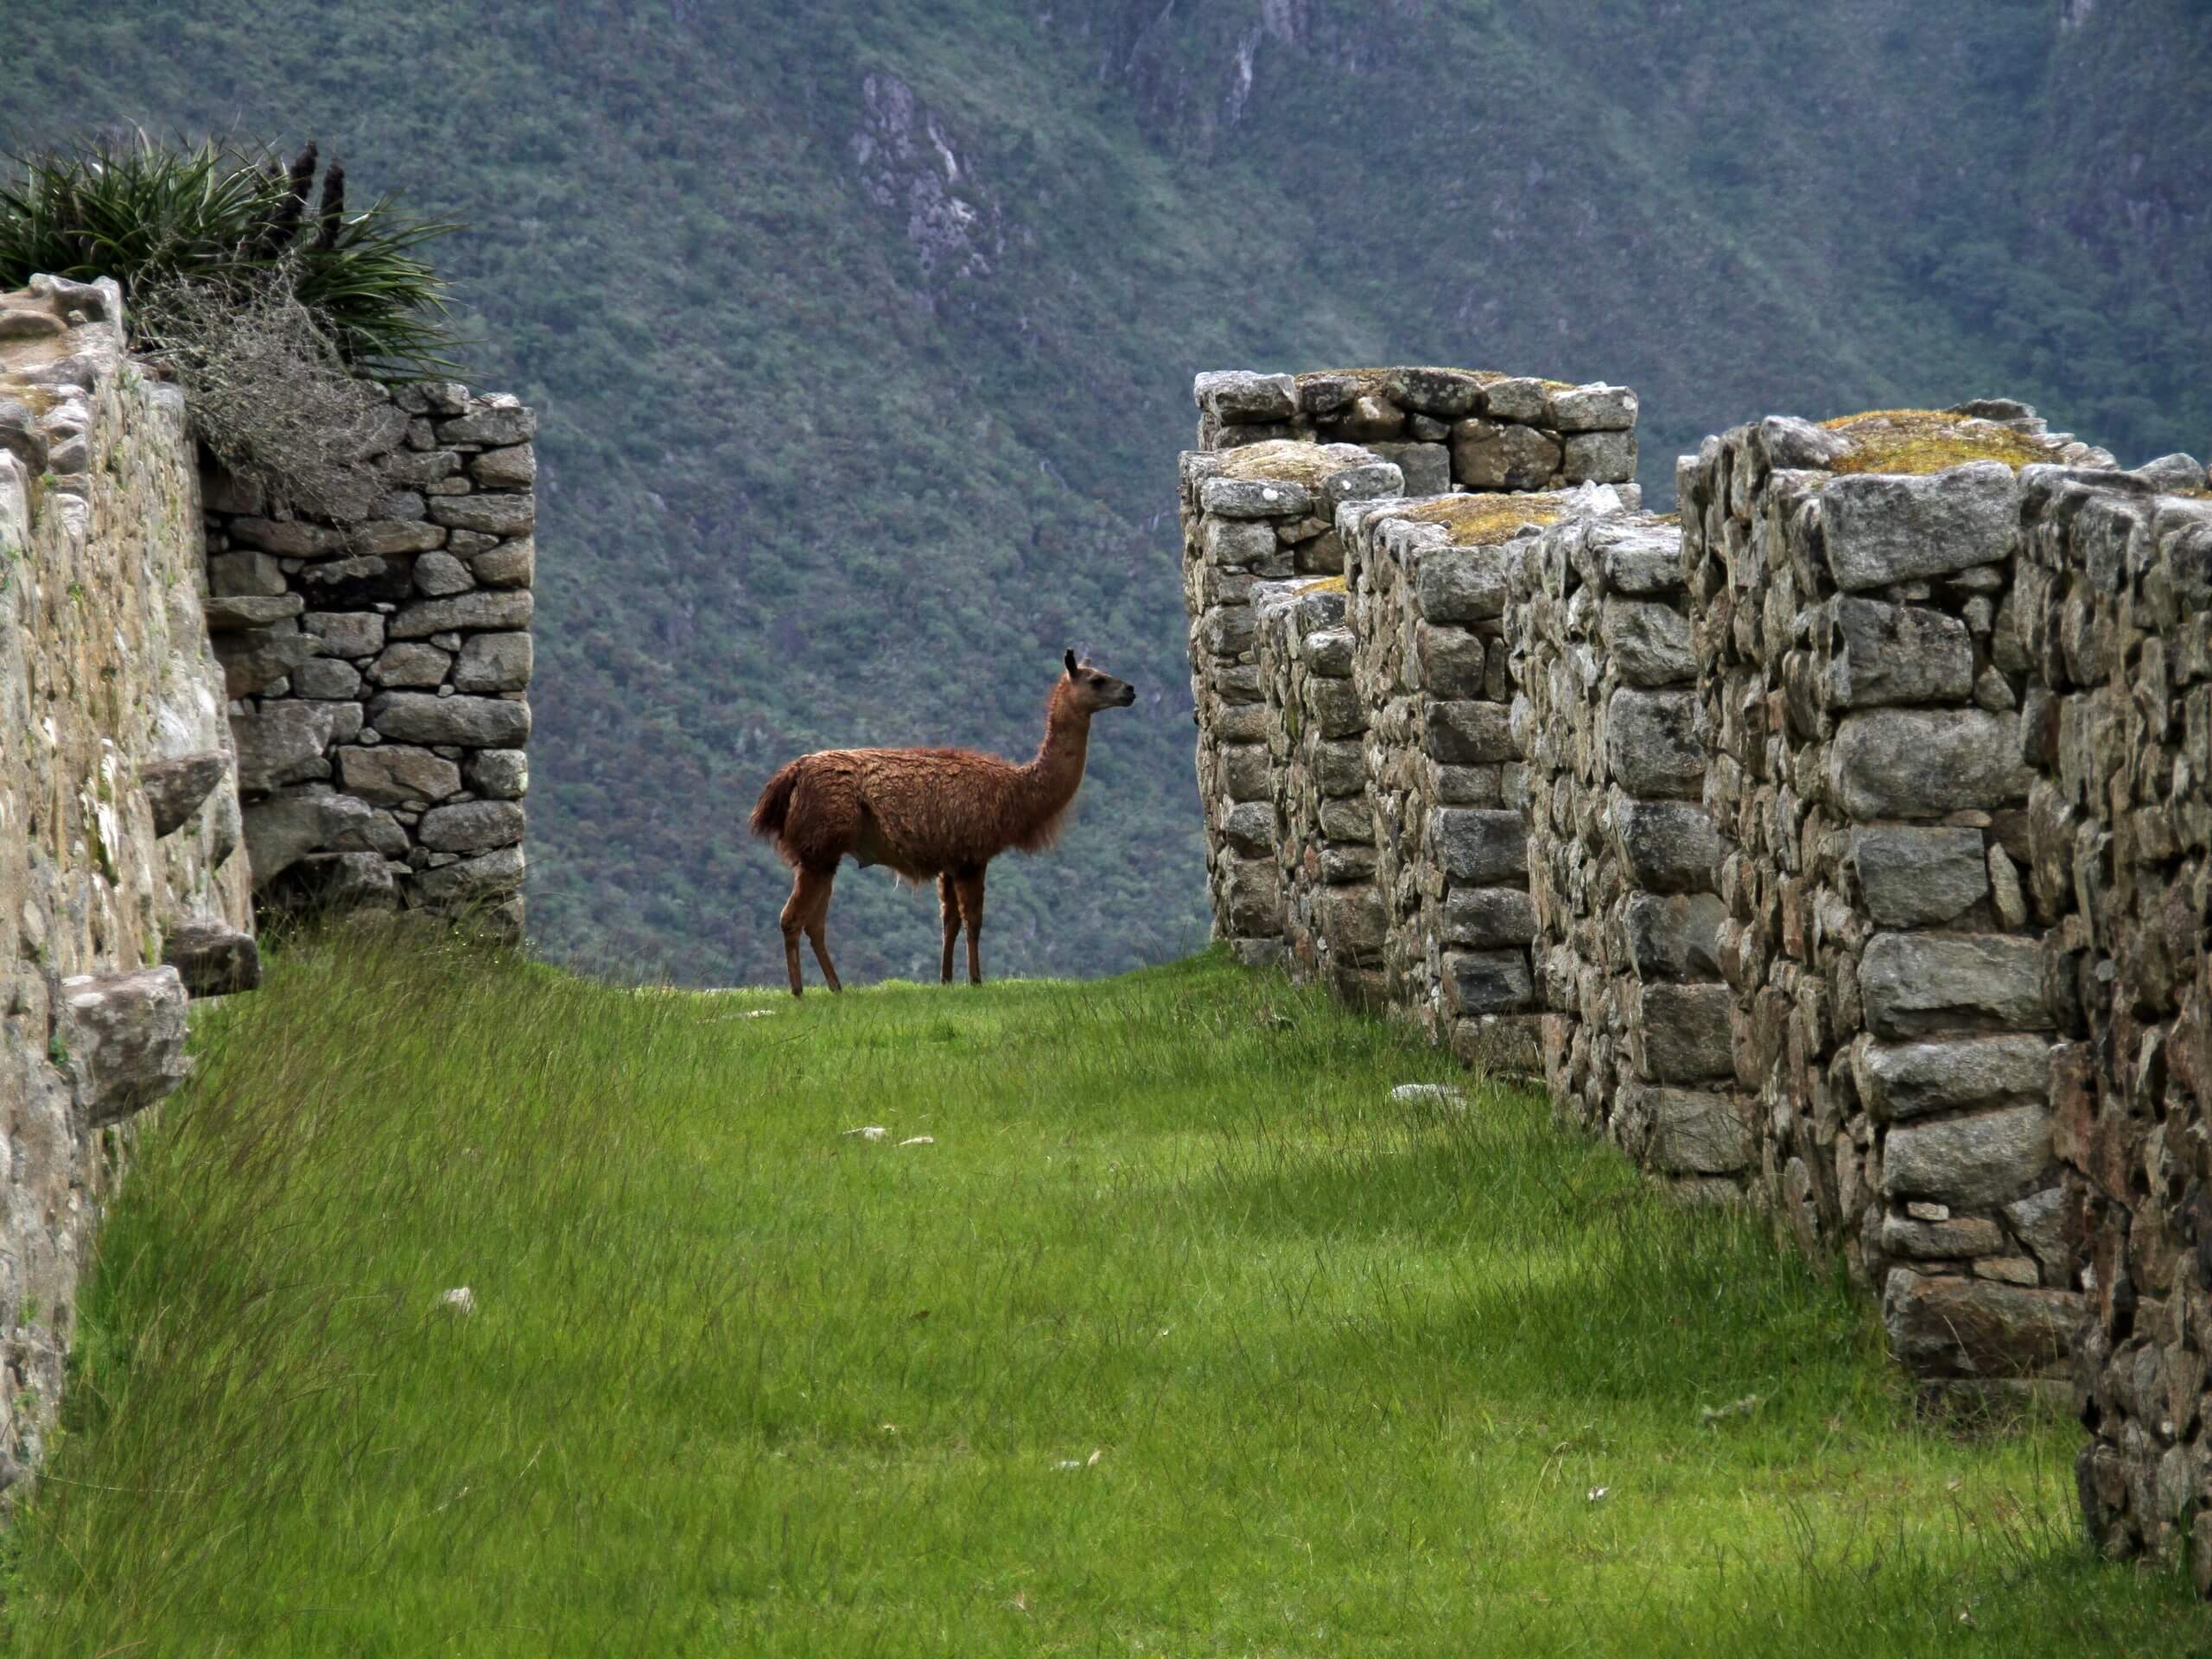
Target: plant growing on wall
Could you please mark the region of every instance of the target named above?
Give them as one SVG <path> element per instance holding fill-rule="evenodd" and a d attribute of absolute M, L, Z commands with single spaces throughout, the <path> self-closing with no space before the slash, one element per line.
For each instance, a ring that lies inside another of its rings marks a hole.
<path fill-rule="evenodd" d="M 112 276 L 125 289 L 131 347 L 185 389 L 196 435 L 213 459 L 285 505 L 343 523 L 366 516 L 381 491 L 362 457 L 392 413 L 381 384 L 450 372 L 454 338 L 445 324 L 444 283 L 419 250 L 457 226 L 407 216 L 388 196 L 349 212 L 344 168 L 322 165 L 313 143 L 287 163 L 274 150 L 241 150 L 209 143 L 174 149 L 143 137 L 124 144 L 98 143 L 19 157 L 0 190 L 0 289 L 43 272 L 83 280 Z"/>

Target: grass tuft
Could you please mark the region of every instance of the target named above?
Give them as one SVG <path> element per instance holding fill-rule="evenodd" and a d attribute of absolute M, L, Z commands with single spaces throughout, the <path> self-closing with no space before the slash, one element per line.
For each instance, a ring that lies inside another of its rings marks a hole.
<path fill-rule="evenodd" d="M 1558 1135 L 1533 1096 L 1478 1086 L 1463 1109 L 1390 1102 L 1393 1084 L 1466 1080 L 1402 1035 L 1214 956 L 1103 982 L 882 988 L 842 997 L 613 990 L 462 944 L 354 934 L 276 953 L 265 988 L 200 1016 L 195 1079 L 163 1109 L 100 1243 L 62 1446 L 15 1529 L 5 1585 L 10 1653 L 910 1655 L 2167 1654 L 2200 1617 L 2176 1578 L 2098 1566 L 2073 1533 L 2069 1427 L 1966 1441 L 1919 1426 L 1901 1401 L 1864 1303 L 1783 1255 L 1754 1217 L 1669 1207 L 1606 1151 Z"/>

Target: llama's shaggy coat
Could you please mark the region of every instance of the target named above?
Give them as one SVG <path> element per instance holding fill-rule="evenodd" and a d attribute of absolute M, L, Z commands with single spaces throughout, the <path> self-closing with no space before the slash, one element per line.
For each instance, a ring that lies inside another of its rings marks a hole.
<path fill-rule="evenodd" d="M 794 891 L 781 916 L 792 991 L 800 994 L 798 938 L 806 933 L 831 989 L 841 988 L 826 949 L 826 911 L 837 862 L 849 854 L 863 866 L 885 865 L 909 881 L 938 880 L 944 921 L 944 978 L 950 979 L 953 943 L 962 920 L 968 925 L 969 978 L 980 982 L 979 944 L 985 865 L 1005 849 L 1034 854 L 1052 843 L 1083 779 L 1091 715 L 1102 708 L 1127 706 L 1135 699 L 1131 686 L 1076 659 L 1071 652 L 1048 701 L 1046 736 L 1035 757 L 1025 766 L 969 750 L 943 748 L 830 750 L 807 754 L 783 767 L 766 783 L 751 815 L 753 833 L 770 840 L 795 873 Z"/>

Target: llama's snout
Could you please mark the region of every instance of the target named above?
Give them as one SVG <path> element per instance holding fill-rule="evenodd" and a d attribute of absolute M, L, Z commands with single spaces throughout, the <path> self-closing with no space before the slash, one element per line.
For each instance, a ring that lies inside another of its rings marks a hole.
<path fill-rule="evenodd" d="M 1118 701 L 1119 706 L 1132 706 L 1136 700 L 1136 694 L 1134 686 L 1125 683 L 1122 690 L 1122 693 Z"/>

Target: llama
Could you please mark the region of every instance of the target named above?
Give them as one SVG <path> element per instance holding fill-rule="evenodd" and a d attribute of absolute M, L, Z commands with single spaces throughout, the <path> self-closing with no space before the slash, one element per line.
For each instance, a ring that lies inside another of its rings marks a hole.
<path fill-rule="evenodd" d="M 862 868 L 880 864 L 916 885 L 935 877 L 943 914 L 942 982 L 952 981 L 955 943 L 965 922 L 969 982 L 981 984 L 980 940 L 987 863 L 1008 848 L 1030 855 L 1052 844 L 1083 779 L 1090 721 L 1097 710 L 1134 704 L 1134 687 L 1083 662 L 1070 650 L 1048 699 L 1045 738 L 1034 759 L 1024 766 L 969 750 L 943 748 L 830 750 L 807 754 L 785 766 L 767 782 L 750 817 L 752 832 L 772 842 L 795 873 L 794 888 L 779 917 L 792 995 L 802 995 L 799 938 L 804 932 L 831 992 L 842 990 L 826 944 L 826 916 L 839 860 L 849 853 Z"/>

